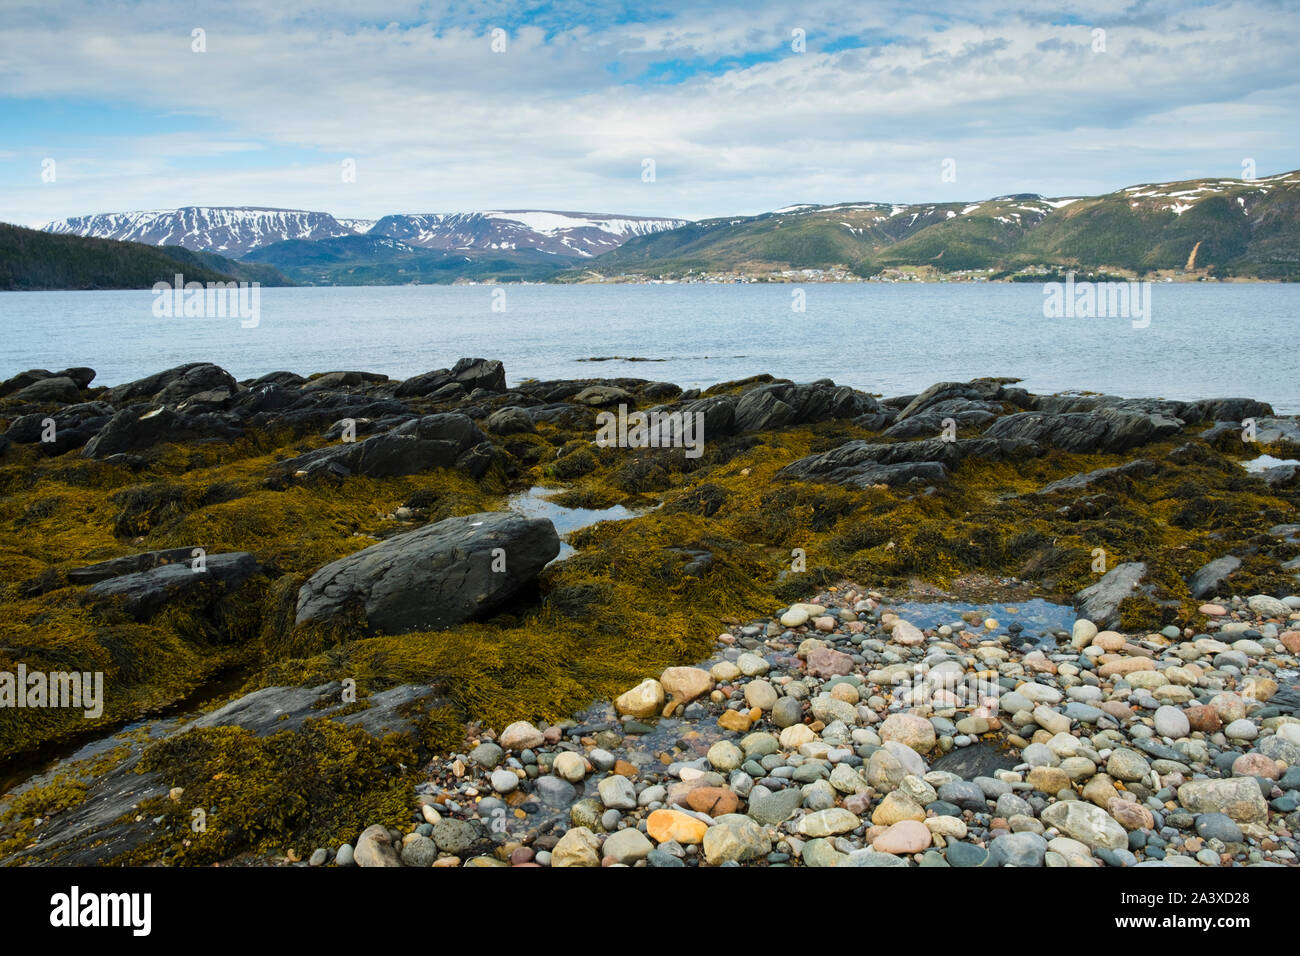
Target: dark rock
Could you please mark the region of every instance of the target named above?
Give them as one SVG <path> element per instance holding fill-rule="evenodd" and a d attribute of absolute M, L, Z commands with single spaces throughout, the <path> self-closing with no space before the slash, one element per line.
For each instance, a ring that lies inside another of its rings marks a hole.
<path fill-rule="evenodd" d="M 98 401 L 65 406 L 51 414 L 34 413 L 17 417 L 11 424 L 6 436 L 14 442 L 25 444 L 41 443 L 43 452 L 50 455 L 59 455 L 81 447 L 107 424 L 115 412 L 112 406 Z M 54 442 L 43 441 L 47 434 L 46 422 L 51 419 L 54 424 Z"/>
<path fill-rule="evenodd" d="M 950 841 L 944 851 L 945 858 L 951 867 L 983 867 L 989 864 L 989 851 L 973 844 L 955 841 Z"/>
<path fill-rule="evenodd" d="M 777 383 L 758 386 L 745 392 L 736 403 L 733 422 L 736 431 L 762 431 L 797 424 L 806 424 L 835 419 L 852 418 L 879 410 L 878 402 L 870 396 L 847 387 L 837 386 L 828 379 L 807 384 Z"/>
<path fill-rule="evenodd" d="M 12 399 L 40 404 L 52 403 L 67 404 L 80 402 L 80 389 L 71 378 L 64 376 L 55 376 L 36 381 L 12 394 Z"/>
<path fill-rule="evenodd" d="M 616 386 L 601 384 L 588 386 L 573 397 L 573 401 L 579 404 L 592 407 L 599 407 L 618 404 L 626 404 L 634 401 L 634 396 L 627 390 Z"/>
<path fill-rule="evenodd" d="M 1039 449 L 1034 443 L 1019 439 L 963 439 L 951 441 L 933 438 L 919 441 L 888 443 L 875 443 L 861 440 L 847 442 L 827 452 L 809 456 L 791 463 L 777 472 L 777 479 L 817 481 L 864 487 L 874 484 L 898 484 L 913 480 L 939 481 L 946 477 L 948 469 L 967 457 L 989 458 L 998 461 L 1036 454 Z"/>
<path fill-rule="evenodd" d="M 389 539 L 327 565 L 311 576 L 298 593 L 296 624 L 336 618 L 356 608 L 363 613 L 371 632 L 399 633 L 448 627 L 494 610 L 525 586 L 559 553 L 559 539 L 549 519 L 528 519 L 506 511 L 450 518 Z M 504 570 L 493 570 L 499 566 L 497 548 L 504 552 Z"/>
<path fill-rule="evenodd" d="M 96 372 L 93 368 L 87 367 L 70 367 L 55 374 L 61 377 L 66 377 L 72 379 L 78 388 L 83 390 L 87 388 L 96 376 Z"/>
<path fill-rule="evenodd" d="M 1196 816 L 1195 821 L 1195 829 L 1198 835 L 1207 840 L 1212 839 L 1218 839 L 1227 844 L 1244 842 L 1244 837 L 1239 825 L 1225 813 L 1203 813 Z"/>
<path fill-rule="evenodd" d="M 1221 398 L 1217 399 L 1203 399 L 1192 403 L 1200 412 L 1203 420 L 1240 422 L 1246 418 L 1258 418 L 1273 415 L 1273 409 L 1269 404 L 1246 398 Z"/>
<path fill-rule="evenodd" d="M 1193 598 L 1202 599 L 1213 597 L 1227 581 L 1230 575 L 1242 565 L 1239 557 L 1228 555 L 1209 562 L 1197 570 L 1188 580 L 1189 592 Z"/>
<path fill-rule="evenodd" d="M 996 770 L 1012 770 L 1016 764 L 1004 751 L 982 741 L 964 748 L 957 748 L 937 758 L 931 765 L 931 769 L 957 774 L 965 780 L 974 781 L 978 778 L 985 777 L 992 778 Z"/>
<path fill-rule="evenodd" d="M 1100 629 L 1115 628 L 1120 624 L 1120 604 L 1126 599 L 1134 595 L 1146 574 L 1147 566 L 1140 562 L 1128 562 L 1117 566 L 1104 574 L 1098 582 L 1074 594 L 1074 602 L 1081 616 L 1090 620 Z"/>
<path fill-rule="evenodd" d="M 0 398 L 9 395 L 40 381 L 53 377 L 56 373 L 43 369 L 31 369 L 17 374 L 0 383 Z"/>
<path fill-rule="evenodd" d="M 165 564 L 143 571 L 106 579 L 92 585 L 87 592 L 87 597 L 99 603 L 120 600 L 124 610 L 137 619 L 144 619 L 168 602 L 200 590 L 213 590 L 218 593 L 233 591 L 245 581 L 261 571 L 261 567 L 251 554 L 244 552 L 207 555 L 199 565 L 192 562 Z"/>
<path fill-rule="evenodd" d="M 988 810 L 987 801 L 983 790 L 974 783 L 963 780 L 946 783 L 939 788 L 938 795 L 940 799 L 951 803 L 963 809 L 982 813 Z"/>
<path fill-rule="evenodd" d="M 188 564 L 193 558 L 193 546 L 172 549 L 146 552 L 128 555 L 80 568 L 73 569 L 67 572 L 68 580 L 74 584 L 91 584 L 110 578 L 142 572 L 161 565 L 183 563 Z"/>
<path fill-rule="evenodd" d="M 1118 478 L 1134 479 L 1147 477 L 1155 473 L 1158 467 L 1155 462 L 1144 459 L 1137 459 L 1122 465 L 1099 469 L 1066 477 L 1050 483 L 1038 491 L 1043 495 L 1061 492 L 1077 492 L 1097 483 L 1109 483 Z"/>
<path fill-rule="evenodd" d="M 983 434 L 988 438 L 1018 438 L 1076 453 L 1099 452 L 1121 452 L 1145 443 L 1166 438 L 1178 433 L 1183 427 L 1183 421 L 1162 415 L 1114 408 L 1101 408 L 1090 412 L 1069 412 L 1056 414 L 1039 411 L 1016 413 L 997 420 Z"/>
<path fill-rule="evenodd" d="M 342 388 L 355 388 L 388 381 L 388 375 L 359 371 L 331 371 L 307 380 L 300 387 L 303 391 L 324 390 L 330 390 Z"/>
<path fill-rule="evenodd" d="M 232 395 L 240 389 L 233 376 L 220 367 L 210 363 L 198 362 L 179 366 L 127 383 L 109 388 L 99 394 L 99 399 L 115 406 L 134 401 L 145 399 L 166 405 L 175 405 L 198 393 L 225 387 Z"/>
<path fill-rule="evenodd" d="M 475 477 L 487 469 L 481 445 L 491 446 L 486 437 L 467 416 L 457 413 L 441 413 L 410 420 L 391 430 L 358 442 L 349 442 L 316 450 L 278 464 L 276 469 L 281 473 L 305 472 L 311 474 L 327 470 L 342 474 L 358 474 L 373 477 L 389 477 L 416 473 L 440 467 L 461 467 Z"/>
<path fill-rule="evenodd" d="M 989 862 L 996 866 L 1039 867 L 1043 865 L 1047 848 L 1047 841 L 1040 835 L 1029 832 L 1021 832 L 1002 835 L 994 839 L 989 846 Z"/>
<path fill-rule="evenodd" d="M 1000 411 L 999 403 L 1007 398 L 1007 391 L 1004 386 L 1014 381 L 1013 379 L 997 379 L 992 378 L 974 380 L 966 383 L 948 382 L 935 384 L 903 404 L 898 412 L 897 421 L 901 423 L 907 419 L 931 410 L 937 406 L 952 408 L 959 407 L 961 403 L 979 403 L 983 407 Z M 1027 394 L 1020 390 L 1016 390 L 1018 394 Z"/>
<path fill-rule="evenodd" d="M 302 375 L 289 371 L 276 371 L 268 373 L 253 380 L 243 383 L 250 389 L 255 389 L 270 385 L 274 385 L 283 388 L 298 388 L 307 381 Z"/>
<path fill-rule="evenodd" d="M 227 440 L 243 433 L 238 426 L 218 415 L 181 413 L 162 405 L 147 407 L 136 406 L 123 409 L 113 416 L 86 444 L 82 452 L 85 458 L 102 458 L 119 453 L 139 452 L 161 442 L 197 439 L 204 440 Z"/>
<path fill-rule="evenodd" d="M 488 417 L 485 424 L 488 430 L 496 434 L 503 435 L 532 432 L 536 431 L 533 419 L 526 409 L 516 406 L 508 406 L 498 410 Z"/>
<path fill-rule="evenodd" d="M 893 439 L 906 439 L 937 436 L 943 431 L 946 421 L 951 420 L 957 427 L 980 428 L 993 421 L 1002 411 L 1001 405 L 994 402 L 971 401 L 963 399 L 949 399 L 930 406 L 926 409 L 896 423 L 884 431 L 884 436 Z"/>
<path fill-rule="evenodd" d="M 505 373 L 503 364 L 499 361 L 476 358 L 461 358 L 452 369 L 442 369 L 424 373 L 406 380 L 399 385 L 394 394 L 398 397 L 429 395 L 450 384 L 458 384 L 466 393 L 481 388 L 494 393 L 505 391 Z"/>

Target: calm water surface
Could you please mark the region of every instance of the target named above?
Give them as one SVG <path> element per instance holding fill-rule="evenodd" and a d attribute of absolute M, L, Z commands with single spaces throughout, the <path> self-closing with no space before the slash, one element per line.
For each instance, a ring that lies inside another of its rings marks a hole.
<path fill-rule="evenodd" d="M 492 286 L 433 286 L 261 289 L 260 324 L 247 330 L 235 319 L 156 319 L 151 291 L 0 293 L 0 378 L 30 367 L 90 366 L 98 370 L 97 385 L 115 384 L 188 361 L 212 360 L 242 379 L 284 368 L 306 374 L 337 369 L 374 370 L 397 378 L 449 365 L 462 355 L 503 359 L 509 379 L 628 376 L 670 381 L 689 388 L 766 372 L 804 382 L 824 377 L 880 394 L 907 394 L 939 381 L 988 375 L 1020 377 L 1031 391 L 1093 390 L 1137 397 L 1191 398 L 1242 395 L 1271 402 L 1279 412 L 1300 413 L 1300 360 L 1295 331 L 1300 308 L 1300 285 L 1157 284 L 1152 290 L 1152 322 L 1143 330 L 1120 318 L 1043 318 L 1043 288 L 1035 284 L 870 284 L 805 285 L 806 312 L 791 311 L 791 285 L 703 285 L 505 286 L 505 312 L 494 312 Z M 606 356 L 623 356 L 614 362 L 581 361 Z"/>

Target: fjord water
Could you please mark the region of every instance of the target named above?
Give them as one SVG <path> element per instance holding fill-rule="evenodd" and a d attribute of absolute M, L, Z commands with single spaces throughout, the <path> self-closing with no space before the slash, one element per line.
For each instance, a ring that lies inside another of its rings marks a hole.
<path fill-rule="evenodd" d="M 503 286 L 505 311 L 493 311 L 494 286 L 449 286 L 262 288 L 258 326 L 244 329 L 237 318 L 156 318 L 151 291 L 0 293 L 0 379 L 28 368 L 95 367 L 98 385 L 113 385 L 189 361 L 213 361 L 242 379 L 281 369 L 307 373 L 340 369 L 376 370 L 397 378 L 453 364 L 462 355 L 502 359 L 511 384 L 525 378 L 640 377 L 697 387 L 762 373 L 803 381 L 825 378 L 887 396 L 914 392 L 938 381 L 1012 375 L 1034 392 L 1081 390 L 1140 397 L 1193 398 L 1240 395 L 1271 402 L 1279 413 L 1300 413 L 1300 351 L 1295 346 L 1300 287 L 1283 284 L 1154 284 L 1148 327 L 1135 329 L 1130 318 L 1044 318 L 1041 284 L 814 283 L 810 284 L 526 285 Z M 806 312 L 792 311 L 793 289 L 805 291 Z M 611 356 L 624 358 L 595 363 L 584 359 Z"/>

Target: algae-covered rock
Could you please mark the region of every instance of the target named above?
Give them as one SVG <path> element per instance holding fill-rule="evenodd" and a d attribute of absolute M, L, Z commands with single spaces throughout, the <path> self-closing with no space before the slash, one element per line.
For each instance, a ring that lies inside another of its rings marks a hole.
<path fill-rule="evenodd" d="M 1147 572 L 1147 564 L 1140 562 L 1127 562 L 1111 569 L 1096 583 L 1078 592 L 1074 597 L 1080 615 L 1101 627 L 1114 628 L 1120 626 L 1120 604 L 1136 592 Z"/>
<path fill-rule="evenodd" d="M 329 470 L 341 475 L 354 474 L 376 477 L 390 477 L 417 473 L 436 468 L 462 467 L 475 477 L 482 474 L 488 462 L 474 452 L 487 441 L 486 436 L 467 416 L 459 413 L 443 413 L 425 416 L 405 422 L 392 429 L 358 442 L 346 442 L 313 451 L 281 463 L 279 469 L 286 472 Z"/>
<path fill-rule="evenodd" d="M 260 571 L 261 567 L 251 554 L 242 552 L 193 557 L 188 561 L 178 561 L 153 567 L 148 570 L 108 578 L 92 585 L 86 594 L 95 601 L 120 600 L 124 609 L 135 618 L 142 620 L 170 601 L 204 589 L 225 592 L 233 590 Z"/>

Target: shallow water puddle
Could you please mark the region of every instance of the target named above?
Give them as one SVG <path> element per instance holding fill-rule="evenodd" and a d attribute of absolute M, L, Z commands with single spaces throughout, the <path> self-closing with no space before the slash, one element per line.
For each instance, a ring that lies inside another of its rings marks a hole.
<path fill-rule="evenodd" d="M 526 491 L 511 496 L 508 501 L 508 508 L 529 518 L 547 518 L 552 522 L 561 539 L 560 552 L 555 560 L 563 560 L 573 554 L 574 550 L 566 540 L 570 533 L 602 521 L 618 521 L 631 519 L 641 514 L 618 504 L 604 509 L 570 508 L 558 504 L 547 497 L 562 493 L 563 489 L 536 486 Z"/>
<path fill-rule="evenodd" d="M 1054 644 L 1053 631 L 1071 632 L 1077 616 L 1074 608 L 1035 598 L 1030 600 L 1011 604 L 994 603 L 986 604 L 973 604 L 953 602 L 907 602 L 886 605 L 883 609 L 892 611 L 921 629 L 936 628 L 946 624 L 955 629 L 984 630 L 982 626 L 969 624 L 962 620 L 962 613 L 977 611 L 983 619 L 994 618 L 998 623 L 998 628 L 985 632 L 992 635 L 1009 634 L 1008 626 L 1016 622 L 1023 628 L 1019 638 L 1036 643 Z"/>
<path fill-rule="evenodd" d="M 1241 462 L 1242 467 L 1249 473 L 1259 473 L 1273 467 L 1288 465 L 1300 465 L 1300 460 L 1292 459 L 1280 459 L 1267 454 L 1263 454 L 1254 459 Z"/>

